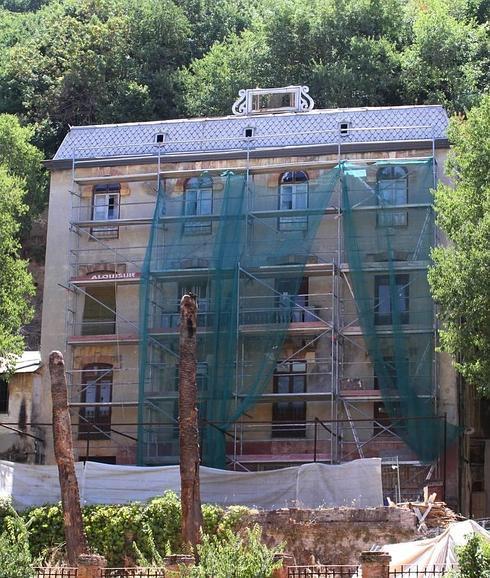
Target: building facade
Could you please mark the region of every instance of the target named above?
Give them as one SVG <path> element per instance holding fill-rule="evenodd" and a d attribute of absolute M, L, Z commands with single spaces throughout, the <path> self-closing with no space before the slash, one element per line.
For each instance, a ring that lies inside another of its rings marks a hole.
<path fill-rule="evenodd" d="M 426 278 L 431 248 L 437 241 L 431 192 L 441 175 L 448 149 L 446 112 L 438 106 L 316 110 L 305 87 L 242 91 L 229 117 L 72 128 L 49 165 L 51 181 L 41 348 L 44 360 L 54 348 L 64 352 L 67 364 L 77 458 L 121 464 L 162 465 L 178 462 L 177 428 L 179 300 L 189 290 L 198 295 L 199 384 L 203 463 L 243 470 L 272 468 L 312 461 L 338 463 L 362 457 L 383 457 L 385 492 L 393 498 L 415 497 L 425 484 L 444 485 L 448 501 L 458 501 L 458 446 L 453 425 L 458 423 L 458 387 L 449 357 L 435 352 L 437 327 Z M 44 373 L 44 398 L 35 417 L 42 424 L 50 422 L 49 376 Z M 52 445 L 46 428 L 46 461 L 52 461 Z"/>

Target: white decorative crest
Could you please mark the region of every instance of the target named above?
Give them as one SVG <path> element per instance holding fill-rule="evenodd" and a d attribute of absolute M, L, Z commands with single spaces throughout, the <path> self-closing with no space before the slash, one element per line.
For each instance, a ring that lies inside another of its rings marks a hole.
<path fill-rule="evenodd" d="M 237 116 L 284 112 L 305 112 L 314 109 L 314 101 L 309 95 L 309 86 L 287 86 L 289 87 L 269 88 L 243 89 L 239 91 L 239 96 L 232 107 L 233 114 Z"/>
<path fill-rule="evenodd" d="M 246 108 L 247 96 L 247 90 L 243 89 L 239 91 L 239 97 L 235 102 L 232 107 L 233 114 L 238 116 L 247 114 Z"/>
<path fill-rule="evenodd" d="M 314 107 L 314 102 L 310 95 L 309 94 L 309 87 L 305 85 L 300 87 L 300 96 L 301 110 L 304 111 L 309 111 L 313 109 Z"/>

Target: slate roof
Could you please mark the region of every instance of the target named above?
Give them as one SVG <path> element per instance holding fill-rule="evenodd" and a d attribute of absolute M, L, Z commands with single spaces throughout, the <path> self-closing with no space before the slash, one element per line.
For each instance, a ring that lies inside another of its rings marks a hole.
<path fill-rule="evenodd" d="M 448 119 L 445 110 L 439 105 L 384 107 L 319 110 L 307 112 L 174 120 L 136 123 L 72 127 L 56 153 L 54 160 L 89 159 L 129 156 L 156 156 L 160 147 L 160 155 L 222 151 L 335 144 L 432 140 L 446 139 Z M 342 122 L 350 123 L 348 135 L 340 135 L 339 127 Z M 244 128 L 254 127 L 254 139 L 244 138 Z M 165 133 L 165 142 L 157 146 L 155 139 L 158 133 Z"/>

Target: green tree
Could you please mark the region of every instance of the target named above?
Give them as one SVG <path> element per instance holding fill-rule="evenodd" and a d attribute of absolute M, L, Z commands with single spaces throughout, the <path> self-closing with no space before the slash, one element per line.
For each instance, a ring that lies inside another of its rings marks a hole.
<path fill-rule="evenodd" d="M 446 2 L 442 0 L 427 0 L 423 4 L 419 1 L 413 2 L 407 11 L 411 21 L 411 38 L 402 55 L 404 90 L 408 102 L 442 104 L 450 111 L 462 111 L 476 104 L 481 92 L 488 86 L 489 46 L 488 29 L 486 25 L 479 25 L 473 18 L 467 17 L 469 9 L 467 1 Z"/>
<path fill-rule="evenodd" d="M 466 121 L 459 117 L 452 119 L 449 136 L 453 146 L 448 163 L 448 170 L 454 186 L 440 184 L 436 192 L 437 221 L 449 240 L 448 246 L 433 249 L 434 264 L 428 273 L 433 296 L 437 304 L 442 325 L 440 336 L 442 349 L 453 355 L 456 360 L 456 367 L 467 380 L 478 387 L 482 395 L 490 395 L 490 168 L 490 94 L 483 98 L 480 106 L 469 111 Z"/>
<path fill-rule="evenodd" d="M 247 28 L 251 23 L 255 14 L 259 11 L 262 3 L 260 0 L 176 0 L 177 4 L 183 9 L 190 23 L 192 31 L 191 38 L 191 53 L 193 58 L 202 57 L 211 47 L 216 42 L 221 42 L 234 33 L 238 33 Z"/>
<path fill-rule="evenodd" d="M 0 358 L 6 360 L 7 366 L 12 367 L 14 356 L 22 353 L 24 345 L 24 340 L 20 332 L 21 327 L 30 321 L 32 317 L 32 308 L 30 304 L 30 298 L 34 293 L 34 288 L 31 276 L 27 269 L 27 261 L 19 259 L 20 244 L 18 238 L 20 226 L 19 219 L 27 210 L 27 206 L 23 202 L 25 181 L 18 177 L 12 176 L 4 165 L 0 163 L 0 313 Z"/>
<path fill-rule="evenodd" d="M 309 84 L 317 105 L 327 107 L 396 104 L 401 102 L 400 58 L 398 52 L 403 34 L 403 4 L 398 0 L 313 0 L 307 3 L 296 0 L 279 0 L 273 3 L 264 2 L 253 18 L 250 28 L 239 34 L 233 34 L 220 43 L 215 43 L 201 59 L 197 59 L 181 73 L 185 107 L 188 114 L 227 114 L 239 88 L 258 86 L 282 86 L 290 84 Z"/>
<path fill-rule="evenodd" d="M 476 534 L 466 536 L 467 541 L 464 545 L 457 548 L 456 551 L 459 569 L 449 574 L 448 578 L 490 578 L 490 543 L 483 536 Z"/>
<path fill-rule="evenodd" d="M 31 143 L 34 137 L 34 127 L 23 127 L 15 115 L 0 114 L 0 162 L 11 175 L 15 175 L 23 179 L 26 192 L 23 201 L 29 206 L 29 211 L 24 211 L 21 218 L 23 234 L 28 232 L 31 220 L 41 212 L 47 203 L 47 176 L 41 163 L 43 157 L 42 152 Z"/>
<path fill-rule="evenodd" d="M 13 511 L 12 514 L 3 519 L 3 531 L 0 535 L 0 578 L 30 578 L 34 574 L 32 566 L 32 560 L 29 548 L 27 527 L 23 520 Z"/>
<path fill-rule="evenodd" d="M 0 14 L 0 22 L 7 19 L 4 47 L 0 55 L 0 110 L 17 113 L 26 121 L 37 126 L 38 143 L 48 155 L 54 152 L 69 125 L 122 122 L 172 117 L 176 115 L 177 69 L 190 60 L 189 46 L 190 26 L 182 10 L 171 0 L 53 0 L 36 12 L 20 16 L 23 29 L 22 36 L 18 32 L 18 21 Z"/>

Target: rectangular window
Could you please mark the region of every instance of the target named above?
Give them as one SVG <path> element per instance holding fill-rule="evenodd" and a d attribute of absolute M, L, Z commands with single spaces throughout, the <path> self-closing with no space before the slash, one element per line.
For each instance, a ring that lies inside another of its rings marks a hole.
<path fill-rule="evenodd" d="M 112 367 L 101 364 L 91 366 L 83 373 L 81 397 L 81 403 L 108 404 L 104 405 L 84 406 L 80 408 L 79 417 L 79 439 L 106 439 L 110 437 L 112 409 L 110 404 L 112 401 Z"/>
<path fill-rule="evenodd" d="M 182 296 L 189 293 L 193 293 L 197 297 L 198 309 L 198 316 L 197 321 L 199 327 L 206 327 L 211 323 L 208 292 L 208 285 L 206 280 L 198 281 L 190 280 L 187 282 L 178 284 L 178 292 L 174 307 L 172 307 L 172 303 L 171 299 L 162 312 L 161 317 L 162 327 L 167 328 L 175 328 L 180 326 L 180 302 Z"/>
<path fill-rule="evenodd" d="M 87 288 L 85 298 L 81 331 L 81 335 L 111 335 L 115 333 L 116 327 L 116 299 L 114 286 L 106 287 L 91 287 Z"/>
<path fill-rule="evenodd" d="M 406 226 L 408 222 L 408 216 L 406 211 L 381 210 L 377 212 L 377 225 L 380 227 L 399 227 Z"/>
<path fill-rule="evenodd" d="M 272 436 L 278 438 L 304 438 L 306 434 L 306 402 L 300 399 L 287 400 L 287 395 L 305 393 L 307 388 L 307 365 L 305 361 L 290 361 L 285 363 L 279 363 L 276 368 L 273 379 L 273 392 L 279 396 L 283 396 L 283 399 L 279 399 L 273 403 L 272 412 Z"/>
<path fill-rule="evenodd" d="M 111 184 L 109 185 L 97 185 L 94 190 L 92 209 L 92 221 L 109 221 L 119 219 L 120 215 L 119 209 L 120 207 L 120 184 Z M 113 238 L 118 237 L 118 226 L 101 226 L 99 227 L 92 227 L 91 234 L 98 238 Z"/>
<path fill-rule="evenodd" d="M 276 283 L 276 289 L 280 295 L 277 296 L 278 304 L 279 316 L 278 323 L 303 322 L 311 320 L 311 316 L 308 310 L 308 278 L 304 276 L 298 287 L 298 281 L 289 279 L 279 279 Z"/>
<path fill-rule="evenodd" d="M 406 226 L 408 218 L 406 211 L 395 211 L 388 208 L 391 207 L 408 204 L 408 187 L 406 173 L 398 167 L 388 167 L 390 174 L 385 176 L 390 178 L 381 178 L 378 174 L 378 204 L 388 209 L 384 210 L 377 211 L 377 225 L 380 227 L 395 227 Z M 402 171 L 399 178 L 395 178 L 397 175 L 396 170 Z M 382 171 L 387 169 L 380 169 Z"/>
<path fill-rule="evenodd" d="M 213 195 L 213 191 L 212 187 L 202 188 L 189 188 L 185 191 L 184 212 L 185 216 L 203 216 L 212 214 Z M 210 234 L 212 230 L 212 221 L 194 219 L 185 223 L 185 234 Z"/>
<path fill-rule="evenodd" d="M 308 181 L 288 184 L 281 184 L 280 189 L 279 210 L 283 211 L 292 210 L 303 210 L 308 208 Z M 305 215 L 299 215 L 297 216 L 283 216 L 279 217 L 279 229 L 289 231 L 306 230 L 308 226 L 308 217 Z"/>
<path fill-rule="evenodd" d="M 0 377 L 0 413 L 8 413 L 9 409 L 9 387 L 7 379 Z"/>
<path fill-rule="evenodd" d="M 383 325 L 395 323 L 405 324 L 409 323 L 409 275 L 405 274 L 394 275 L 394 278 L 390 280 L 390 275 L 380 275 L 375 277 L 375 288 L 374 319 L 376 325 Z"/>

